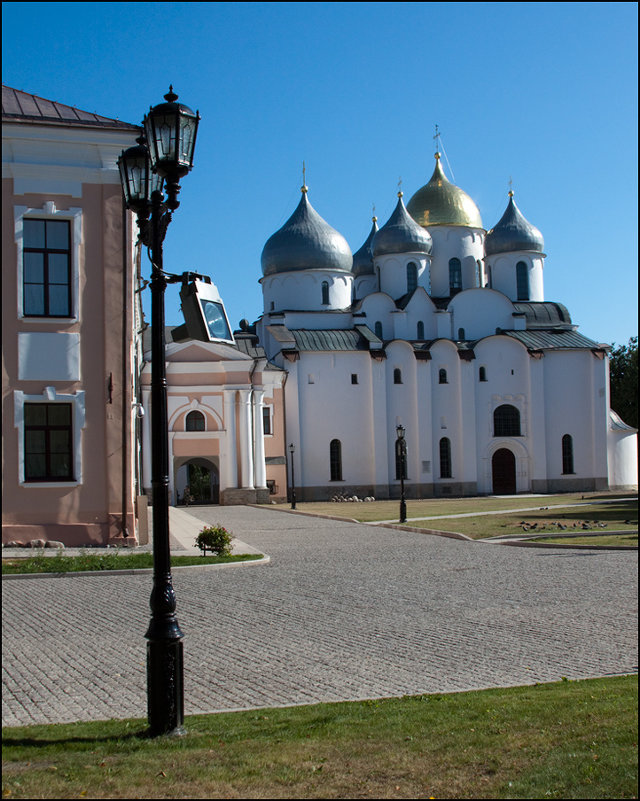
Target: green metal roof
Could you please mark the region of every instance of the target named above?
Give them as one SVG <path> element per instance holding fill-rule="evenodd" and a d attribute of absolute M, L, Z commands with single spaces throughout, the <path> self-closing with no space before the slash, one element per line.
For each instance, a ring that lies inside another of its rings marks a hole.
<path fill-rule="evenodd" d="M 367 344 L 361 335 L 356 331 L 352 329 L 312 330 L 299 329 L 290 331 L 295 339 L 297 349 L 301 351 L 345 351 L 368 350 Z"/>

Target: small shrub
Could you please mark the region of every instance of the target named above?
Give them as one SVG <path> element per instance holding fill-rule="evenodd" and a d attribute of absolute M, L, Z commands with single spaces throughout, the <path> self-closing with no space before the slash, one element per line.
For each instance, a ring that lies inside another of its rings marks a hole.
<path fill-rule="evenodd" d="M 217 525 L 203 528 L 196 538 L 195 543 L 202 551 L 204 556 L 208 550 L 220 556 L 231 555 L 231 547 L 232 535 L 223 526 Z"/>

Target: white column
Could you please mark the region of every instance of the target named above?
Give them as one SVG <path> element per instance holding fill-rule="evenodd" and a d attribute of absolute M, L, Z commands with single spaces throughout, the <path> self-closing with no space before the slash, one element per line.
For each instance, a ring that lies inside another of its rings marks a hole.
<path fill-rule="evenodd" d="M 224 451 L 224 473 L 220 477 L 220 489 L 237 488 L 237 466 L 236 443 L 236 410 L 235 406 L 236 390 L 225 390 L 224 395 L 224 424 L 225 428 Z"/>
<path fill-rule="evenodd" d="M 238 423 L 239 427 L 241 480 L 242 488 L 249 489 L 253 489 L 253 459 L 252 436 L 251 395 L 251 390 L 247 390 L 241 389 L 239 393 L 240 398 L 239 419 Z"/>
<path fill-rule="evenodd" d="M 253 395 L 253 415 L 254 447 L 253 451 L 254 459 L 255 488 L 266 488 L 266 470 L 263 425 L 263 401 L 265 393 L 264 390 L 254 390 Z"/>

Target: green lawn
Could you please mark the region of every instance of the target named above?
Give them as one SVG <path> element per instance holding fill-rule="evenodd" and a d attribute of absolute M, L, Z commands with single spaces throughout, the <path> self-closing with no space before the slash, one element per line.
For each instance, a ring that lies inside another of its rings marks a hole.
<path fill-rule="evenodd" d="M 137 569 L 149 569 L 153 567 L 153 557 L 151 553 L 125 553 L 116 550 L 105 553 L 90 553 L 79 556 L 64 556 L 62 552 L 52 556 L 39 555 L 24 557 L 2 559 L 2 574 L 37 573 L 60 573 L 86 571 L 122 570 Z M 262 558 L 262 554 L 240 554 L 229 556 L 171 556 L 172 567 L 240 562 Z"/>
<path fill-rule="evenodd" d="M 637 500 L 624 502 L 599 505 L 587 505 L 554 511 L 552 505 L 548 503 L 549 509 L 527 512 L 519 512 L 459 518 L 441 518 L 437 520 L 410 521 L 408 525 L 419 528 L 432 529 L 462 533 L 475 539 L 516 534 L 548 532 L 552 534 L 563 532 L 561 526 L 565 526 L 565 533 L 583 531 L 583 524 L 587 525 L 589 530 L 605 529 L 618 530 L 637 530 Z M 607 523 L 603 528 L 600 523 Z"/>
<path fill-rule="evenodd" d="M 412 500 L 407 500 L 407 516 L 411 524 L 413 519 L 475 512 L 504 511 L 525 508 L 537 508 L 601 500 L 610 500 L 635 496 L 637 505 L 637 493 L 597 493 L 572 493 L 534 497 L 524 496 L 516 498 L 484 497 L 471 497 L 467 498 Z M 371 522 L 387 520 L 397 520 L 399 512 L 399 500 L 355 503 L 347 502 L 329 502 L 297 503 L 297 510 L 301 512 L 350 518 L 363 522 Z"/>
<path fill-rule="evenodd" d="M 565 681 L 535 686 L 351 703 L 342 703 L 187 717 L 185 737 L 146 739 L 142 720 L 4 729 L 3 798 L 459 798 L 637 798 L 637 675 L 582 681 Z"/>

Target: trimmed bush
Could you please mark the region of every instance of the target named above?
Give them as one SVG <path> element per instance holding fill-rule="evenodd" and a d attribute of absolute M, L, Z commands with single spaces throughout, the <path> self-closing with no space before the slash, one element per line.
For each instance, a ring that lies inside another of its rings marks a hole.
<path fill-rule="evenodd" d="M 203 556 L 209 551 L 220 556 L 231 555 L 231 550 L 232 534 L 220 525 L 204 527 L 196 538 L 195 543 L 202 551 Z"/>

